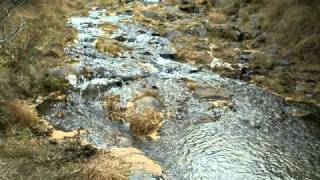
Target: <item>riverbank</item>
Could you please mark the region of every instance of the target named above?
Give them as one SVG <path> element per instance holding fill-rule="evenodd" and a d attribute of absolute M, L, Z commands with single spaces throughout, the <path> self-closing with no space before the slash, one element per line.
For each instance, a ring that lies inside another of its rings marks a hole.
<path fill-rule="evenodd" d="M 0 5 L 4 13 L 1 17 L 1 31 L 0 58 L 0 123 L 1 127 L 0 146 L 1 178 L 8 179 L 66 179 L 127 179 L 130 165 L 116 157 L 111 156 L 109 152 L 98 151 L 90 145 L 85 144 L 79 140 L 81 134 L 74 132 L 65 132 L 56 130 L 44 120 L 40 116 L 34 108 L 39 100 L 38 96 L 47 97 L 56 97 L 57 92 L 62 92 L 70 88 L 64 79 L 47 76 L 51 69 L 65 65 L 68 58 L 63 50 L 77 39 L 77 34 L 74 28 L 67 27 L 67 17 L 85 15 L 91 6 L 94 6 L 96 2 L 82 1 L 74 1 L 70 2 L 58 0 L 44 1 L 39 1 L 2 1 Z"/>
<path fill-rule="evenodd" d="M 165 1 L 158 6 L 146 6 L 141 4 L 128 8 L 134 12 L 135 20 L 157 31 L 158 35 L 169 38 L 174 43 L 175 53 L 171 55 L 180 61 L 201 65 L 224 76 L 244 80 L 264 88 L 288 100 L 318 104 L 320 100 L 319 83 L 319 64 L 317 55 L 319 47 L 318 40 L 319 29 L 316 20 L 320 17 L 317 2 L 306 3 L 288 0 L 281 3 L 274 1 L 215 1 L 215 5 L 208 1 Z M 284 13 L 279 9 L 286 6 L 289 10 Z M 302 32 L 305 27 L 306 32 Z"/>

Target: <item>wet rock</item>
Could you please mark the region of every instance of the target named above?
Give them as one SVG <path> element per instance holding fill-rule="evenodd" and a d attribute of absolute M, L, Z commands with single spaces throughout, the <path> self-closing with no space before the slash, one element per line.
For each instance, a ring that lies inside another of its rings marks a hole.
<path fill-rule="evenodd" d="M 112 39 L 114 39 L 118 41 L 123 42 L 127 41 L 127 39 L 125 37 L 121 36 L 117 36 Z"/>
<path fill-rule="evenodd" d="M 137 112 L 143 112 L 146 110 L 150 109 L 157 112 L 161 112 L 163 110 L 163 106 L 156 91 L 158 90 L 149 90 L 144 92 L 135 99 L 133 103 L 134 103 L 134 111 Z"/>
<path fill-rule="evenodd" d="M 176 59 L 177 58 L 175 54 L 159 54 L 160 56 L 161 57 L 165 59 Z"/>
<path fill-rule="evenodd" d="M 145 154 L 141 151 L 137 149 L 133 148 L 114 148 L 110 150 L 110 155 L 114 157 L 118 158 L 130 164 L 131 164 L 130 169 L 133 174 L 137 173 L 141 173 L 151 174 L 154 176 L 158 176 L 158 177 L 162 176 L 163 171 L 161 166 L 152 160 L 145 156 Z"/>
<path fill-rule="evenodd" d="M 143 112 L 148 109 L 150 109 L 157 112 L 161 112 L 163 109 L 163 107 L 159 99 L 156 98 L 151 96 L 144 96 L 134 101 L 135 111 L 138 112 Z"/>
<path fill-rule="evenodd" d="M 225 100 L 230 99 L 231 95 L 231 93 L 227 90 L 223 88 L 215 87 L 199 86 L 201 87 L 196 87 L 195 91 L 194 92 L 195 96 L 202 99 L 210 99 L 221 100 Z"/>
<path fill-rule="evenodd" d="M 73 65 L 67 64 L 69 65 L 66 65 L 52 69 L 53 70 L 50 70 L 48 75 L 51 77 L 57 78 L 59 79 L 63 79 L 69 75 L 79 75 L 81 73 L 81 69 L 79 65 Z"/>
<path fill-rule="evenodd" d="M 148 56 L 149 56 L 153 55 L 149 52 L 145 52 L 141 54 Z"/>
<path fill-rule="evenodd" d="M 98 98 L 103 95 L 103 92 L 107 90 L 113 84 L 109 84 L 105 82 L 97 82 L 99 83 L 93 82 L 91 82 L 87 84 L 86 87 L 85 87 L 81 89 L 82 93 L 82 97 L 86 99 L 94 99 Z"/>
<path fill-rule="evenodd" d="M 138 137 L 145 137 L 147 136 L 154 140 L 159 138 L 157 135 L 163 124 L 163 116 L 162 112 L 164 108 L 161 102 L 155 89 L 146 91 L 140 95 L 132 102 L 128 103 L 126 113 L 128 122 L 130 123 L 130 129 L 133 134 Z"/>
<path fill-rule="evenodd" d="M 198 9 L 200 8 L 195 5 L 191 4 L 183 4 L 179 6 L 179 9 L 182 11 L 189 13 L 199 13 L 200 10 Z"/>

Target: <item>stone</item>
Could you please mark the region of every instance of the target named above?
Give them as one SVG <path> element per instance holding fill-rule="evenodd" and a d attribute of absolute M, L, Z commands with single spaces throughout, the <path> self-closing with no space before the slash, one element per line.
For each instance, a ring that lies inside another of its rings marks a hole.
<path fill-rule="evenodd" d="M 69 138 L 76 138 L 81 136 L 82 135 L 87 133 L 86 131 L 82 130 L 75 130 L 70 132 L 66 132 L 58 130 L 55 130 L 55 128 L 49 138 L 51 140 L 57 141 L 61 141 Z"/>
<path fill-rule="evenodd" d="M 135 111 L 136 112 L 142 112 L 148 109 L 151 109 L 157 112 L 161 112 L 163 109 L 162 102 L 161 104 L 160 100 L 154 97 L 150 96 L 143 96 L 145 97 L 138 98 L 138 99 L 134 101 Z"/>
<path fill-rule="evenodd" d="M 182 11 L 189 13 L 199 13 L 200 10 L 198 9 L 200 8 L 195 5 L 189 4 L 183 4 L 179 6 L 179 9 Z"/>
<path fill-rule="evenodd" d="M 59 79 L 63 79 L 69 75 L 76 75 L 76 76 L 80 74 L 81 73 L 81 69 L 79 65 L 73 64 L 69 64 L 59 67 L 57 67 L 53 69 L 49 70 L 48 76 L 53 77 Z"/>
<path fill-rule="evenodd" d="M 217 100 L 212 102 L 212 107 L 215 108 L 222 108 L 227 107 L 232 108 L 233 106 L 232 102 L 231 102 L 227 100 Z"/>
<path fill-rule="evenodd" d="M 213 58 L 213 59 L 210 64 L 210 67 L 213 69 L 227 69 L 233 71 L 234 69 L 232 66 L 232 64 L 224 62 L 223 60 L 217 58 Z"/>
<path fill-rule="evenodd" d="M 225 100 L 230 99 L 231 95 L 231 93 L 227 90 L 223 88 L 217 87 L 213 87 L 199 86 L 201 87 L 197 87 L 194 92 L 195 96 L 199 97 L 197 98 L 206 99 L 223 100 Z"/>
<path fill-rule="evenodd" d="M 161 101 L 157 95 L 156 89 L 151 89 L 140 94 L 134 101 L 128 103 L 127 108 L 125 113 L 126 115 L 126 121 L 130 123 L 130 129 L 133 134 L 137 137 L 148 137 L 154 140 L 159 139 L 158 134 L 163 124 L 163 114 L 162 112 L 164 108 Z"/>
<path fill-rule="evenodd" d="M 145 156 L 145 154 L 141 151 L 135 148 L 114 148 L 110 150 L 110 155 L 116 158 L 118 158 L 130 164 L 131 164 L 130 170 L 134 173 L 135 172 L 143 172 L 151 174 L 155 176 L 161 176 L 163 171 L 161 166 L 157 163 Z"/>

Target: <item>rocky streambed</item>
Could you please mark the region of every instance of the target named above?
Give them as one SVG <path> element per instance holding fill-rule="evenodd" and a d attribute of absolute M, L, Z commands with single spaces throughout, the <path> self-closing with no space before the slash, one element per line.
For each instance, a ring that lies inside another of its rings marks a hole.
<path fill-rule="evenodd" d="M 87 17 L 71 17 L 69 21 L 70 25 L 78 30 L 79 36 L 78 42 L 66 49 L 72 63 L 65 67 L 52 70 L 51 75 L 61 76 L 69 81 L 72 87 L 64 97 L 54 101 L 45 101 L 37 107 L 49 122 L 59 129 L 69 131 L 77 129 L 85 129 L 89 133 L 82 138 L 102 149 L 134 147 L 144 152 L 147 156 L 160 164 L 165 172 L 157 177 L 148 175 L 132 176 L 132 178 L 141 179 L 163 178 L 170 179 L 314 179 L 320 178 L 320 163 L 319 146 L 320 140 L 319 109 L 307 105 L 295 104 L 289 104 L 282 99 L 253 85 L 237 80 L 224 78 L 207 69 L 175 61 L 173 55 L 174 51 L 169 40 L 134 21 L 130 12 L 115 15 L 99 8 L 93 8 Z M 130 127 L 130 122 L 126 121 L 127 116 L 116 116 L 121 120 L 115 121 L 112 110 L 106 104 L 107 98 L 116 97 L 117 107 L 125 113 L 132 107 L 151 107 L 161 113 L 161 121 L 154 131 L 158 131 L 159 138 L 153 141 L 150 137 L 140 138 L 135 135 Z"/>

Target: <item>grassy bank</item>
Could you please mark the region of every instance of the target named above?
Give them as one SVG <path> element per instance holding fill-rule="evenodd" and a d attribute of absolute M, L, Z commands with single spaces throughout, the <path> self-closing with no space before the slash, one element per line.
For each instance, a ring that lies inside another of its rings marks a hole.
<path fill-rule="evenodd" d="M 73 15 L 79 15 L 87 13 L 89 7 L 97 3 L 87 0 L 83 1 L 79 0 L 74 1 L 58 0 L 19 0 L 17 1 L 1 1 L 0 24 L 0 173 L 2 179 L 125 179 L 128 175 L 128 168 L 120 160 L 102 152 L 98 152 L 90 146 L 82 144 L 78 137 L 66 139 L 61 143 L 51 139 L 52 129 L 47 127 L 31 104 L 37 96 L 47 94 L 64 88 L 60 80 L 52 79 L 47 76 L 49 69 L 64 64 L 67 58 L 63 49 L 77 37 L 74 29 L 66 26 L 67 18 Z M 95 158 L 104 159 L 104 163 L 97 168 Z"/>
<path fill-rule="evenodd" d="M 298 101 L 305 101 L 320 104 L 320 77 L 319 79 L 320 67 L 319 55 L 320 53 L 320 25 L 318 22 L 320 18 L 320 1 L 285 0 L 281 1 L 272 0 L 263 2 L 263 6 L 258 10 L 265 18 L 263 26 L 263 30 L 269 34 L 267 43 L 262 48 L 264 54 L 256 59 L 252 64 L 252 68 L 259 72 L 263 72 L 254 82 L 285 96 Z"/>

